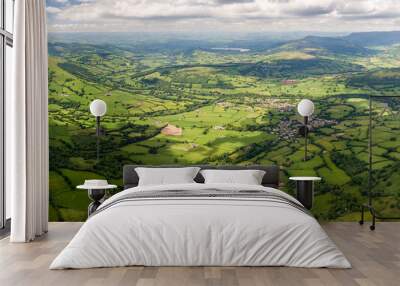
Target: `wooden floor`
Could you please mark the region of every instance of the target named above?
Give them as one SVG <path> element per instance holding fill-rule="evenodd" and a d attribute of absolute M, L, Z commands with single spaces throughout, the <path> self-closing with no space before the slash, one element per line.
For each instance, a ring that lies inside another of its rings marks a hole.
<path fill-rule="evenodd" d="M 278 267 L 137 267 L 79 270 L 48 270 L 48 266 L 81 226 L 81 223 L 51 223 L 49 233 L 41 239 L 29 244 L 10 244 L 7 238 L 0 241 L 0 286 L 35 285 L 69 286 L 82 285 L 132 285 L 143 286 L 164 285 L 169 286 L 192 285 L 224 285 L 228 286 L 243 285 L 247 286 L 276 285 L 347 285 L 380 285 L 385 286 L 400 285 L 400 223 L 396 222 L 378 223 L 376 232 L 369 231 L 368 226 L 360 226 L 356 223 L 331 223 L 322 225 L 330 236 L 344 253 L 353 265 L 353 269 L 346 270 L 334 269 L 309 269 Z"/>

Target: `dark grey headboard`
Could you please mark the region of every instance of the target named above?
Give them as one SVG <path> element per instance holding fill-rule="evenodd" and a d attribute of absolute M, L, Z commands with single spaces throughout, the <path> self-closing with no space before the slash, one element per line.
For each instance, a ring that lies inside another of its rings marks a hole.
<path fill-rule="evenodd" d="M 251 166 L 222 166 L 200 165 L 193 165 L 204 169 L 211 169 L 242 170 L 251 169 L 262 170 L 267 171 L 262 181 L 262 185 L 268 187 L 279 188 L 279 167 L 274 165 L 270 166 L 261 166 L 257 165 Z M 136 167 L 155 167 L 159 168 L 176 167 L 185 167 L 183 166 L 171 165 L 155 166 L 133 165 L 125 165 L 123 168 L 123 179 L 124 189 L 135 187 L 138 185 L 139 178 L 135 170 Z M 200 173 L 196 176 L 195 181 L 198 183 L 204 183 L 204 179 Z"/>

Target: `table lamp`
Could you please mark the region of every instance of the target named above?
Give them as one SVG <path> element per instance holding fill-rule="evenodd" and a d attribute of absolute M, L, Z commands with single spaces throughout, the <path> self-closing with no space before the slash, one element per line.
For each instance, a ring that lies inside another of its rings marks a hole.
<path fill-rule="evenodd" d="M 105 102 L 104 101 L 99 99 L 96 99 L 91 102 L 90 107 L 90 111 L 92 115 L 96 117 L 96 126 L 97 146 L 97 161 L 99 161 L 100 146 L 99 143 L 99 136 L 101 136 L 100 123 L 100 118 L 105 115 L 107 110 L 107 106 Z"/>
<path fill-rule="evenodd" d="M 298 112 L 304 119 L 304 124 L 300 129 L 300 133 L 305 139 L 305 146 L 304 161 L 308 160 L 307 159 L 307 143 L 309 130 L 308 127 L 308 121 L 309 117 L 313 114 L 314 110 L 314 103 L 310 100 L 306 99 L 302 99 L 304 100 L 301 100 L 297 107 L 298 111 Z"/>

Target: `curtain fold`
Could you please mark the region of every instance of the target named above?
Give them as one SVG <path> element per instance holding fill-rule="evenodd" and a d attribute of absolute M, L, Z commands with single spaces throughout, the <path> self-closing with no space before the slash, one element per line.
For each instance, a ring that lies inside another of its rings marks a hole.
<path fill-rule="evenodd" d="M 8 127 L 6 145 L 7 154 L 6 159 L 6 164 L 9 171 L 6 180 L 10 180 L 6 185 L 11 188 L 11 231 L 10 242 L 26 242 L 30 241 L 46 232 L 48 228 L 48 143 L 48 116 L 47 112 L 48 98 L 47 34 L 45 0 L 20 0 L 15 2 L 14 62 L 15 62 L 13 79 L 14 93 L 10 99 L 10 110 L 6 119 Z"/>

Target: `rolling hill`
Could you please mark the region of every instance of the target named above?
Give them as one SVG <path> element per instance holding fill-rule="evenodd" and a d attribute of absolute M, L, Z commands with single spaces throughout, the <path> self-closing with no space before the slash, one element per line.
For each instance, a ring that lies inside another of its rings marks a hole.
<path fill-rule="evenodd" d="M 347 36 L 341 38 L 344 40 L 350 42 L 356 45 L 359 45 L 364 47 L 373 46 L 392 45 L 400 42 L 400 31 L 391 31 L 387 32 L 366 32 L 352 33 Z"/>
<path fill-rule="evenodd" d="M 302 39 L 291 41 L 278 47 L 275 51 L 302 51 L 310 54 L 317 55 L 330 55 L 335 54 L 353 56 L 367 56 L 375 52 L 360 45 L 351 42 L 345 39 L 341 38 L 326 37 L 312 36 L 308 36 Z"/>
<path fill-rule="evenodd" d="M 341 61 L 319 58 L 304 59 L 276 60 L 266 63 L 262 62 L 253 64 L 242 64 L 225 69 L 230 71 L 233 74 L 237 73 L 243 76 L 254 76 L 262 78 L 304 78 L 310 76 L 314 76 L 330 74 L 335 74 L 351 72 L 358 72 L 364 70 L 361 66 Z"/>

